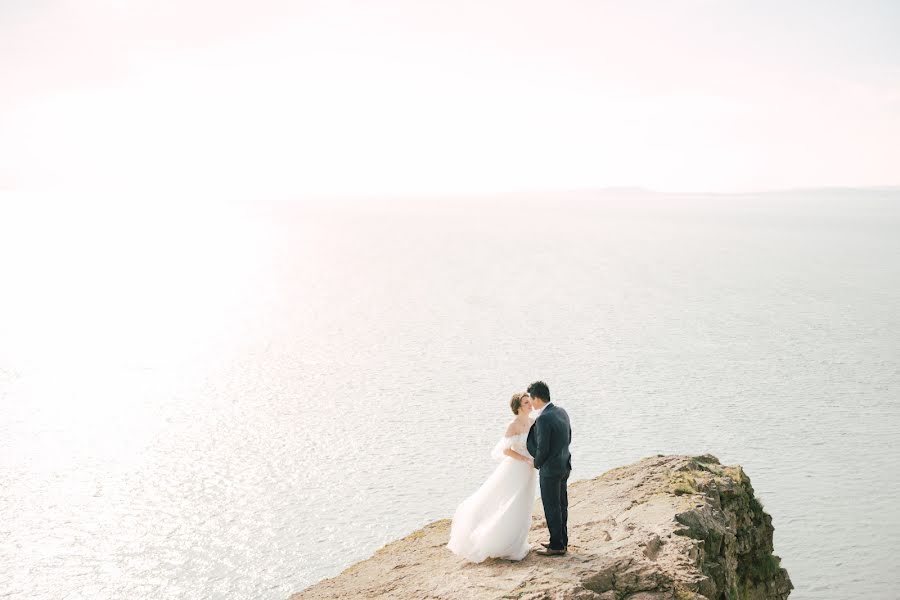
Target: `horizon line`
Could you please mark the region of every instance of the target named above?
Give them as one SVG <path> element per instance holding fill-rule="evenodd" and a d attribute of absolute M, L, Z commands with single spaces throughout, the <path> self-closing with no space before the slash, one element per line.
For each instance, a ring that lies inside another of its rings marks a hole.
<path fill-rule="evenodd" d="M 671 196 L 748 196 L 790 193 L 857 192 L 900 192 L 900 184 L 858 186 L 848 185 L 820 186 L 800 186 L 780 188 L 768 188 L 749 191 L 670 191 L 638 186 L 627 186 L 528 188 L 487 191 L 462 191 L 450 192 L 428 191 L 381 193 L 302 192 L 297 191 L 275 192 L 268 190 L 257 193 L 246 190 L 227 190 L 189 186 L 177 197 L 160 198 L 161 201 L 185 199 L 185 194 L 196 194 L 195 198 L 201 200 L 203 196 L 214 195 L 224 200 L 293 201 L 312 200 L 378 200 L 428 198 L 442 199 L 459 198 L 473 199 L 478 198 L 497 198 L 554 194 L 608 194 L 612 193 L 638 195 Z M 158 194 L 179 193 L 172 189 L 155 187 L 140 189 L 102 188 L 87 190 L 80 188 L 68 189 L 55 187 L 32 189 L 0 186 L 0 195 L 42 197 L 65 193 L 74 193 L 83 198 L 87 196 L 99 200 L 111 194 L 117 194 L 120 201 L 122 194 L 133 194 L 137 196 L 154 196 Z"/>

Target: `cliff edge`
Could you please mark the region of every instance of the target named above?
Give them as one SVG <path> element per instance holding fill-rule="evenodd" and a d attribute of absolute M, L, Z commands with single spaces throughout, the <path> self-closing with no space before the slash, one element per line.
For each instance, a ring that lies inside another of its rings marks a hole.
<path fill-rule="evenodd" d="M 609 471 L 596 478 L 569 484 L 569 553 L 561 557 L 540 557 L 532 553 L 520 562 L 492 559 L 479 564 L 468 563 L 445 548 L 451 520 L 439 520 L 378 550 L 371 558 L 353 565 L 334 578 L 328 579 L 292 596 L 290 600 L 313 600 L 337 598 L 555 599 L 602 600 L 786 600 L 793 587 L 786 570 L 780 567 L 780 559 L 773 555 L 773 527 L 741 466 L 724 466 L 710 454 L 700 456 L 658 455 Z M 534 548 L 548 538 L 539 499 L 528 538 Z"/>

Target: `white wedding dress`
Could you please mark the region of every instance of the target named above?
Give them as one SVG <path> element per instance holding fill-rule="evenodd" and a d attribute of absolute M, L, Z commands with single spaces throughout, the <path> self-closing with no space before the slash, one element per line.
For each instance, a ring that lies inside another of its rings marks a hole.
<path fill-rule="evenodd" d="M 452 521 L 450 537 L 447 547 L 456 554 L 472 562 L 478 563 L 490 557 L 521 560 L 528 554 L 530 547 L 527 540 L 536 493 L 537 472 L 530 464 L 504 455 L 503 452 L 507 447 L 525 456 L 531 456 L 526 447 L 527 432 L 515 436 L 502 438 L 493 449 L 491 456 L 502 461 L 484 483 L 458 506 Z"/>

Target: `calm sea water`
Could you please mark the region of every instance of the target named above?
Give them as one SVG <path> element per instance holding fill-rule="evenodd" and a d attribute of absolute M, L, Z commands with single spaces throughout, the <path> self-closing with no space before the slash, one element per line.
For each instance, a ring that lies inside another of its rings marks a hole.
<path fill-rule="evenodd" d="M 4 203 L 0 242 L 0 598 L 283 598 L 368 556 L 385 543 L 451 512 L 491 472 L 490 450 L 509 418 L 508 397 L 542 378 L 573 421 L 573 478 L 586 478 L 655 453 L 713 453 L 726 463 L 743 465 L 775 525 L 775 546 L 802 599 L 895 598 L 899 587 L 900 509 L 900 191 L 837 191 L 701 197 L 627 193 L 581 194 L 254 207 L 62 208 L 51 211 Z"/>

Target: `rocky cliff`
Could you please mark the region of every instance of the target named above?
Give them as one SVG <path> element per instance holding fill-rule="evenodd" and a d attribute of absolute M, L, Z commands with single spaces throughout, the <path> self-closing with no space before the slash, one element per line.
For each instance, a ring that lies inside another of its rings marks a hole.
<path fill-rule="evenodd" d="M 562 557 L 540 557 L 533 553 L 520 562 L 492 559 L 480 564 L 470 564 L 446 550 L 450 520 L 440 520 L 380 549 L 369 559 L 353 565 L 340 574 L 292 596 L 291 600 L 338 598 L 428 598 L 471 599 L 475 598 L 635 600 L 785 600 L 793 587 L 786 570 L 779 566 L 780 559 L 773 555 L 773 527 L 741 466 L 722 466 L 714 456 L 658 455 L 609 471 L 594 479 L 575 482 L 569 485 L 569 553 Z M 534 547 L 548 538 L 539 500 L 528 537 Z"/>

